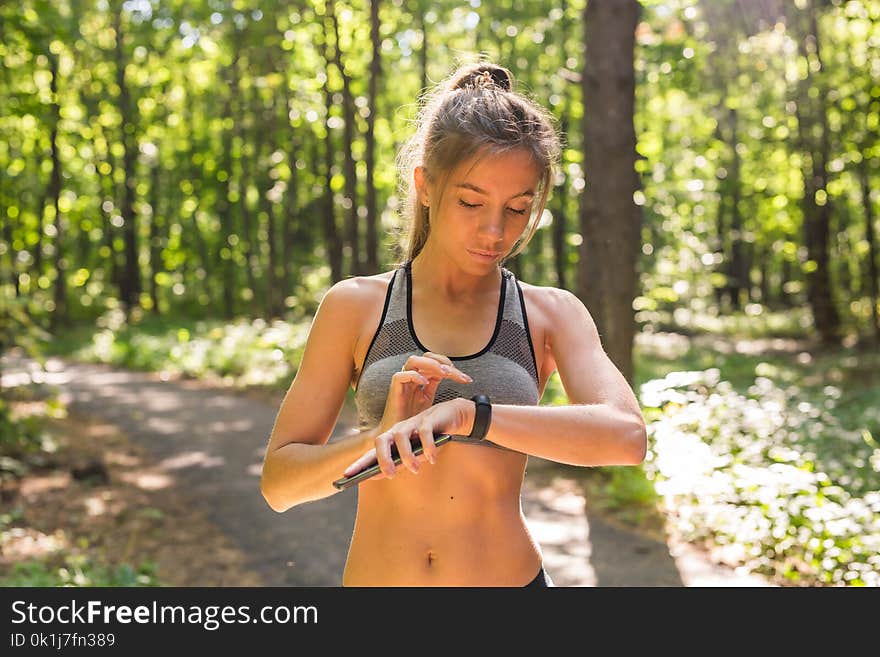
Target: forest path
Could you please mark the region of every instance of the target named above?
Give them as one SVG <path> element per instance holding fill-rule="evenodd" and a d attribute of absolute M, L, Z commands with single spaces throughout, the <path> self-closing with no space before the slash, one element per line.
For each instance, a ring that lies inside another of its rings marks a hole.
<path fill-rule="evenodd" d="M 280 401 L 209 387 L 194 381 L 162 381 L 159 375 L 51 358 L 44 373 L 33 361 L 6 357 L 3 365 L 4 385 L 29 378 L 55 387 L 73 414 L 99 418 L 119 428 L 132 442 L 144 447 L 156 466 L 182 495 L 206 511 L 207 517 L 243 552 L 245 564 L 268 586 L 339 586 L 353 526 L 356 504 L 356 488 L 278 514 L 270 509 L 260 493 L 260 474 L 263 455 Z M 632 531 L 590 513 L 581 485 L 568 467 L 532 457 L 529 461 L 522 494 L 522 506 L 530 528 L 543 551 L 545 566 L 557 586 L 767 586 L 765 579 L 737 572 L 710 562 L 700 550 L 686 544 L 675 544 Z M 338 439 L 356 426 L 356 411 L 346 402 L 330 440 Z"/>

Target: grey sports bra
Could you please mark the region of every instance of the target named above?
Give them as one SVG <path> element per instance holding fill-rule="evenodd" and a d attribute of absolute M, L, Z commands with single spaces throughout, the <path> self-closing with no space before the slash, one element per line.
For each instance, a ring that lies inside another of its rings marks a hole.
<path fill-rule="evenodd" d="M 495 329 L 487 345 L 477 353 L 464 356 L 447 355 L 459 369 L 472 377 L 473 383 L 462 384 L 445 378 L 437 388 L 434 404 L 459 397 L 469 398 L 478 393 L 486 394 L 496 404 L 535 405 L 539 402 L 539 383 L 534 349 L 529 330 L 522 290 L 513 273 L 502 267 L 501 289 Z M 420 355 L 430 350 L 421 343 L 415 332 L 412 319 L 411 262 L 407 262 L 396 270 L 388 286 L 382 316 L 367 352 L 356 386 L 355 398 L 361 431 L 377 426 L 381 420 L 392 375 L 400 370 L 410 355 Z M 488 441 L 481 441 L 480 445 L 508 449 Z M 465 437 L 455 437 L 457 442 L 468 442 Z"/>

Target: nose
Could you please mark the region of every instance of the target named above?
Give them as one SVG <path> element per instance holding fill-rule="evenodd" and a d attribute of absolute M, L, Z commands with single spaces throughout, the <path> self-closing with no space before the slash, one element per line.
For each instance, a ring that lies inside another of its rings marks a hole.
<path fill-rule="evenodd" d="M 492 212 L 484 213 L 480 219 L 478 227 L 478 232 L 482 235 L 486 235 L 498 239 L 502 238 L 504 233 L 504 224 L 503 209 L 499 212 Z"/>

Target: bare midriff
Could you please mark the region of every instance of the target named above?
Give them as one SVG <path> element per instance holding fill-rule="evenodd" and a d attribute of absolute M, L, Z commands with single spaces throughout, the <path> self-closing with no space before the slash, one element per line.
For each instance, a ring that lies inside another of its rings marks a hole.
<path fill-rule="evenodd" d="M 542 560 L 540 549 L 528 530 L 521 508 L 520 493 L 527 460 L 526 455 L 480 446 L 450 443 L 438 448 L 437 464 L 421 463 L 418 475 L 411 473 L 404 465 L 398 466 L 394 479 L 368 480 L 359 485 L 357 513 L 342 586 L 524 586 L 539 572 Z"/>

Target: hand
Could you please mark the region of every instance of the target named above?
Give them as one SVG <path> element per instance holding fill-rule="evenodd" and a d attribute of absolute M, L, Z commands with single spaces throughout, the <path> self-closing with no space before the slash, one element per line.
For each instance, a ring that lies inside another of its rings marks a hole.
<path fill-rule="evenodd" d="M 471 383 L 473 379 L 454 367 L 449 357 L 426 351 L 423 356 L 409 356 L 401 371 L 392 375 L 383 416 L 379 425 L 380 432 L 384 432 L 402 420 L 411 417 L 432 406 L 437 388 L 444 378 L 449 378 L 463 384 Z"/>
<path fill-rule="evenodd" d="M 374 441 L 375 447 L 345 469 L 344 476 L 350 476 L 370 466 L 378 460 L 381 472 L 372 479 L 394 478 L 395 468 L 391 456 L 391 443 L 395 444 L 405 466 L 414 474 L 418 474 L 420 462 L 436 463 L 437 449 L 433 441 L 434 434 L 468 435 L 473 429 L 475 410 L 473 402 L 463 398 L 457 398 L 431 406 L 421 412 L 394 425 L 387 430 L 377 435 Z M 424 448 L 423 454 L 417 458 L 413 453 L 410 441 L 415 435 L 419 438 Z"/>

